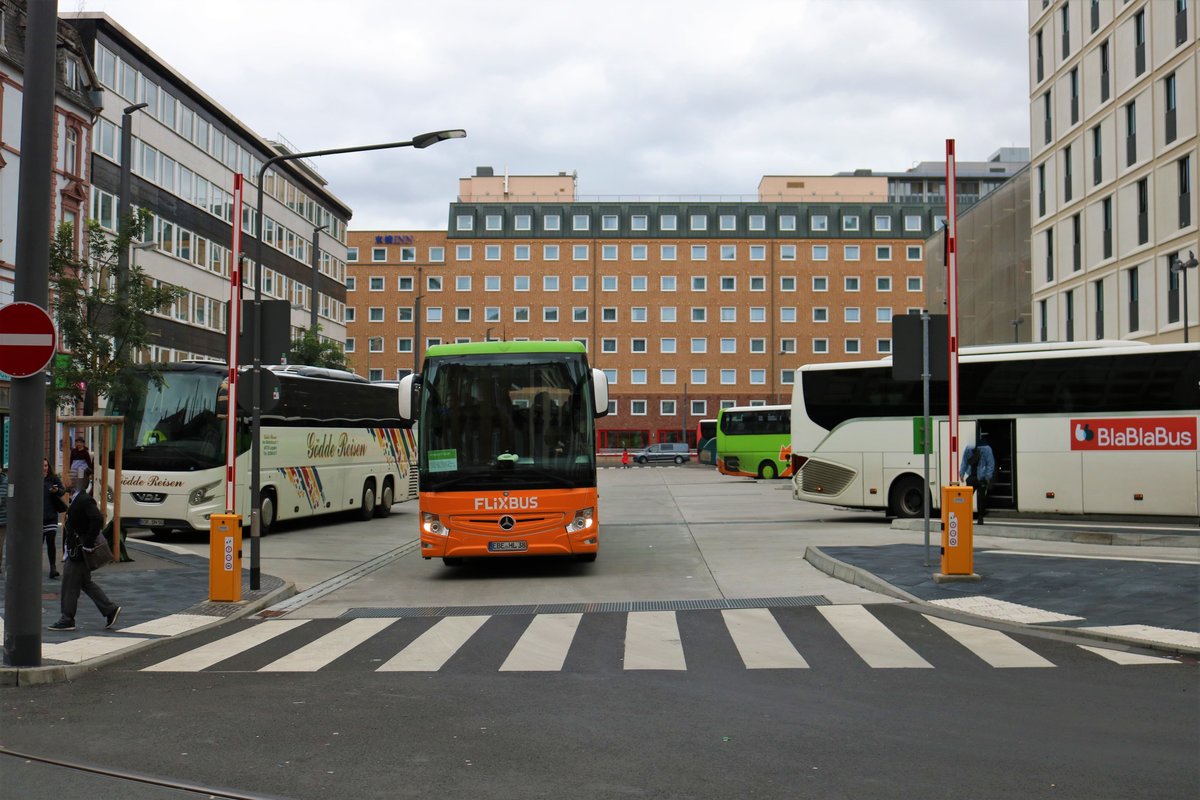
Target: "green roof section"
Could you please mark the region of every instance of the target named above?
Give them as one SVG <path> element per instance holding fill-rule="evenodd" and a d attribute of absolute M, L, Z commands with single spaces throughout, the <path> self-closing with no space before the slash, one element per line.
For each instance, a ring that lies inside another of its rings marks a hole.
<path fill-rule="evenodd" d="M 574 353 L 583 354 L 587 351 L 582 343 L 574 341 L 490 341 L 486 342 L 478 342 L 432 345 L 427 348 L 426 357 L 492 354 L 555 353 Z"/>

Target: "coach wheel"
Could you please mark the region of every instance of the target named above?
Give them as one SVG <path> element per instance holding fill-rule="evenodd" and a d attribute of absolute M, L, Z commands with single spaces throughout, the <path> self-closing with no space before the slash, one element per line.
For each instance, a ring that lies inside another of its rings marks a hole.
<path fill-rule="evenodd" d="M 591 563 L 596 561 L 598 553 L 593 552 L 591 553 L 587 553 L 577 554 L 575 558 L 578 562 L 585 563 Z"/>
<path fill-rule="evenodd" d="M 900 518 L 911 518 L 922 517 L 924 513 L 925 488 L 921 479 L 913 475 L 907 475 L 896 480 L 891 491 L 890 504 L 893 515 Z"/>
<path fill-rule="evenodd" d="M 389 516 L 394 500 L 394 494 L 392 485 L 390 481 L 386 481 L 380 495 L 380 502 L 375 509 L 375 516 L 382 518 Z"/>
<path fill-rule="evenodd" d="M 442 559 L 445 566 L 455 567 L 463 565 L 463 559 L 460 557 L 445 557 Z"/>
<path fill-rule="evenodd" d="M 778 469 L 776 464 L 772 461 L 764 461 L 759 465 L 758 476 L 764 479 L 772 480 L 778 477 Z"/>
<path fill-rule="evenodd" d="M 371 519 L 375 512 L 375 490 L 373 481 L 369 480 L 364 483 L 361 500 L 361 504 L 358 510 L 358 519 L 365 521 Z"/>
<path fill-rule="evenodd" d="M 273 492 L 269 491 L 264 491 L 261 496 L 259 517 L 260 521 L 260 536 L 264 536 L 268 534 L 275 521 L 275 498 Z"/>
<path fill-rule="evenodd" d="M 675 456 L 674 461 L 677 465 L 685 463 L 684 462 L 684 457 L 679 455 Z"/>

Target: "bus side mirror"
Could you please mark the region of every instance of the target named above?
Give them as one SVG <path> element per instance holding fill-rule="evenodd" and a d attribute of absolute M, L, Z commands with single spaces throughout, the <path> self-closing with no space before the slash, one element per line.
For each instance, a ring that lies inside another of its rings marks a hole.
<path fill-rule="evenodd" d="M 419 407 L 417 396 L 420 390 L 420 383 L 416 375 L 409 374 L 400 379 L 398 386 L 398 407 L 399 415 L 403 420 L 412 422 L 415 418 L 415 409 Z"/>
<path fill-rule="evenodd" d="M 607 416 L 609 407 L 609 396 L 607 379 L 605 373 L 601 370 L 592 368 L 592 389 L 593 397 L 594 417 L 599 418 Z"/>

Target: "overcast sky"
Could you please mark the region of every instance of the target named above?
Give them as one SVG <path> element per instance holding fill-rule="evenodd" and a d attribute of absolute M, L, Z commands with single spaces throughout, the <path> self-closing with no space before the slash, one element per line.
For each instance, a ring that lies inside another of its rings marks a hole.
<path fill-rule="evenodd" d="M 1026 0 L 624 0 L 589 3 L 566 0 L 407 2 L 392 0 L 59 0 L 59 11 L 103 11 L 237 117 L 268 139 L 281 134 L 303 151 L 402 140 L 431 129 L 466 128 L 469 138 L 425 148 L 325 157 L 316 164 L 334 193 L 354 210 L 351 229 L 444 230 L 460 179 L 482 164 L 510 174 L 577 173 L 579 197 L 753 196 L 765 174 L 819 175 L 860 168 L 902 172 L 918 161 L 943 159 L 945 138 L 956 138 L 959 161 L 982 160 L 1001 146 L 1029 146 Z"/>

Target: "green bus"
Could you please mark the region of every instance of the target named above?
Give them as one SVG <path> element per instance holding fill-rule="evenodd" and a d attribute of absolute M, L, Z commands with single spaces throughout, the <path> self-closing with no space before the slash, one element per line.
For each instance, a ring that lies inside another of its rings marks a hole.
<path fill-rule="evenodd" d="M 763 406 L 729 407 L 719 410 L 717 424 L 717 468 L 722 474 L 771 479 L 792 476 L 791 452 L 791 409 L 789 405 L 761 405 Z"/>

